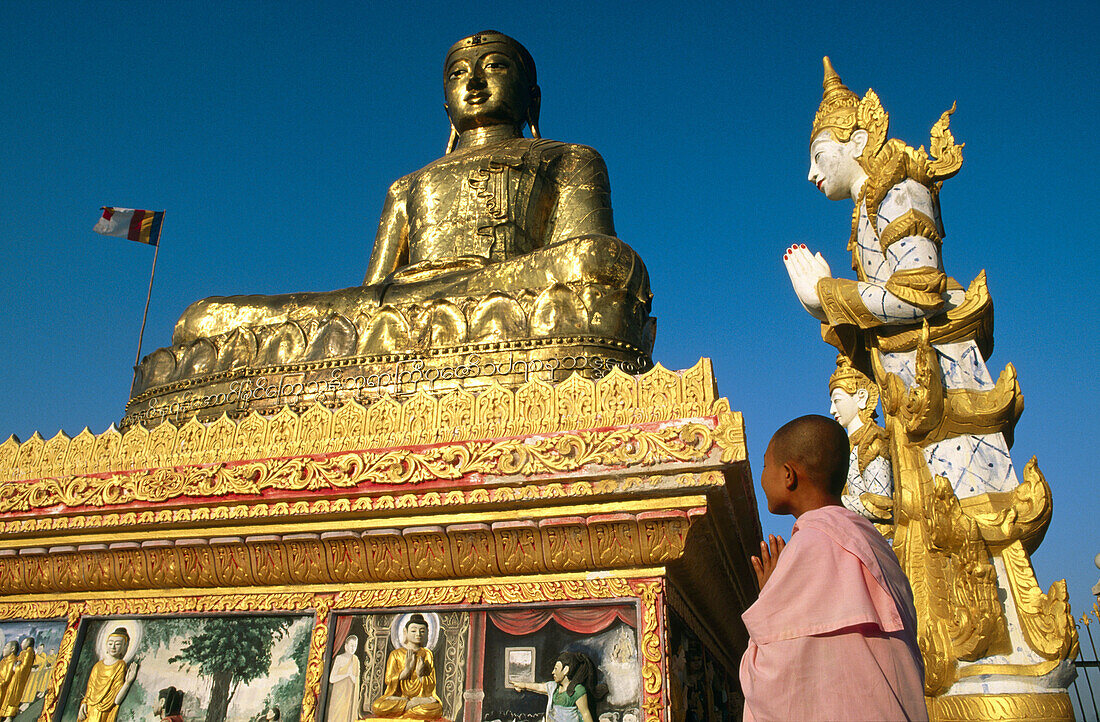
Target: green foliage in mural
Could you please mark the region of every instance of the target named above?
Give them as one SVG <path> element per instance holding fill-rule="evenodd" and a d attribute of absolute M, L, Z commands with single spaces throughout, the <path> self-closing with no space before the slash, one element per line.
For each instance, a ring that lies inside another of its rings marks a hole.
<path fill-rule="evenodd" d="M 267 674 L 270 667 L 273 642 L 283 637 L 294 619 L 290 617 L 227 617 L 207 619 L 198 633 L 188 639 L 178 654 L 170 658 L 169 662 L 182 666 L 187 665 L 201 676 L 211 679 L 211 700 L 204 722 L 225 722 L 228 707 L 238 687 Z"/>

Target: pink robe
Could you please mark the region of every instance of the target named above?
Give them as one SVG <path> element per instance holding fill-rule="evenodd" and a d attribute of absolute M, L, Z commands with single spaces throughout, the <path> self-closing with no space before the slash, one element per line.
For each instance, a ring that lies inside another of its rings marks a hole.
<path fill-rule="evenodd" d="M 928 720 L 923 687 L 924 669 L 916 637 L 916 617 L 911 588 L 888 542 L 867 520 L 843 507 L 830 506 L 804 513 L 794 524 L 791 538 L 757 601 L 742 615 L 751 639 L 740 664 L 740 679 L 745 699 L 744 720 L 764 722 L 804 720 Z"/>

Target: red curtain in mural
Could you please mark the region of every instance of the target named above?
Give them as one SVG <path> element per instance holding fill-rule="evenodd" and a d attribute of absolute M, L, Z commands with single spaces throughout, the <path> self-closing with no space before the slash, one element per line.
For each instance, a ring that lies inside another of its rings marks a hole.
<path fill-rule="evenodd" d="M 497 628 L 509 634 L 519 636 L 533 633 L 541 629 L 552 619 L 566 629 L 575 633 L 594 634 L 602 631 L 608 627 L 617 619 L 634 628 L 637 626 L 637 611 L 634 605 L 613 605 L 615 606 L 545 608 L 495 611 L 487 611 L 487 617 Z"/>
<path fill-rule="evenodd" d="M 342 647 L 348 635 L 353 619 L 352 615 L 344 615 L 336 617 L 334 628 L 334 636 L 333 655 L 339 654 L 342 650 Z M 365 640 L 360 640 L 361 649 Z"/>

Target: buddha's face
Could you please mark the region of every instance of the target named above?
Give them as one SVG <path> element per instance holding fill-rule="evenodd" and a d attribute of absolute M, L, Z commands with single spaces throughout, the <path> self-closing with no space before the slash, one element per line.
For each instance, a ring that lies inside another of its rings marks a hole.
<path fill-rule="evenodd" d="M 834 388 L 830 395 L 831 402 L 829 411 L 835 420 L 849 432 L 853 431 L 852 425 L 858 426 L 860 412 L 865 408 L 867 400 L 866 390 L 857 390 L 854 395 L 840 388 Z"/>
<path fill-rule="evenodd" d="M 810 148 L 810 163 L 808 179 L 831 200 L 841 200 L 852 197 L 855 184 L 864 174 L 858 160 L 865 144 L 866 132 L 856 131 L 848 141 L 844 143 L 834 140 L 830 130 L 823 130 L 812 142 Z"/>
<path fill-rule="evenodd" d="M 427 625 L 416 623 L 406 626 L 406 637 L 409 643 L 413 644 L 418 647 L 422 646 L 426 643 L 428 636 L 428 629 Z"/>
<path fill-rule="evenodd" d="M 105 646 L 108 655 L 115 659 L 121 659 L 125 653 L 128 645 L 127 641 L 124 637 L 117 635 L 112 635 L 107 638 Z"/>
<path fill-rule="evenodd" d="M 507 46 L 497 43 L 489 43 L 484 45 L 462 48 L 452 53 L 445 71 L 445 95 L 448 114 L 455 129 L 461 132 L 472 128 L 506 124 L 520 126 L 526 118 L 532 92 L 525 72 L 519 62 L 510 54 Z"/>

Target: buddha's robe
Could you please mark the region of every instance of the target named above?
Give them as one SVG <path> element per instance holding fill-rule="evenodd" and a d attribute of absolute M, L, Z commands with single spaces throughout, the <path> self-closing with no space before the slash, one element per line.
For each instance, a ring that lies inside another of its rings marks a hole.
<path fill-rule="evenodd" d="M 115 722 L 118 714 L 118 707 L 115 700 L 125 681 L 126 669 L 126 663 L 120 659 L 110 666 L 99 660 L 93 667 L 88 679 L 83 701 L 88 712 L 84 722 Z"/>
<path fill-rule="evenodd" d="M 790 540 L 756 602 L 742 615 L 751 639 L 740 664 L 740 679 L 745 698 L 744 721 L 845 720 L 928 720 L 924 697 L 923 664 L 916 639 L 917 623 L 911 588 L 888 542 L 864 518 L 838 505 L 805 512 L 795 523 Z"/>
<path fill-rule="evenodd" d="M 408 650 L 403 647 L 390 652 L 387 659 L 384 678 L 385 684 L 383 695 L 372 703 L 372 714 L 382 717 L 400 717 L 427 720 L 437 719 L 442 716 L 442 704 L 436 693 L 436 674 L 432 652 L 424 647 L 414 652 L 418 658 L 424 661 L 423 674 L 417 675 L 415 671 L 406 680 L 399 679 L 405 668 Z M 424 702 L 408 708 L 408 702 L 413 698 L 430 698 L 431 702 Z"/>
<path fill-rule="evenodd" d="M 484 296 L 494 292 L 515 293 L 562 283 L 622 290 L 647 305 L 651 296 L 647 272 L 640 258 L 614 234 L 607 167 L 598 153 L 589 147 L 544 139 L 511 138 L 455 151 L 396 181 L 388 192 L 363 285 L 342 290 L 261 296 L 210 297 L 193 303 L 178 321 L 172 342 L 180 344 L 223 333 L 242 325 L 260 325 L 323 317 L 334 312 L 353 318 L 357 312 L 385 304 L 420 303 L 434 299 Z"/>
<path fill-rule="evenodd" d="M 11 680 L 4 690 L 0 707 L 0 713 L 4 716 L 13 716 L 18 714 L 24 693 L 34 665 L 35 655 L 33 648 L 27 648 L 20 652 L 13 666 Z"/>
<path fill-rule="evenodd" d="M 15 665 L 17 661 L 17 653 L 13 653 L 4 657 L 0 662 L 0 702 L 4 698 L 13 678 Z"/>

